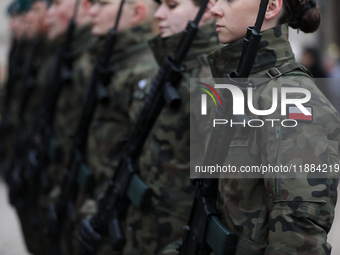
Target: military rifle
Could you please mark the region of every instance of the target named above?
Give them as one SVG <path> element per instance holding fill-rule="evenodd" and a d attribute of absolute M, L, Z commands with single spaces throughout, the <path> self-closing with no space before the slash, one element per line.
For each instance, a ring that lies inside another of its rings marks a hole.
<path fill-rule="evenodd" d="M 145 99 L 144 106 L 140 114 L 135 127 L 123 153 L 118 166 L 111 180 L 103 198 L 99 202 L 98 212 L 90 219 L 83 220 L 79 228 L 79 238 L 80 254 L 85 255 L 95 254 L 102 242 L 104 236 L 108 236 L 114 251 L 122 251 L 126 241 L 122 229 L 121 224 L 125 219 L 130 202 L 142 210 L 147 210 L 151 205 L 151 201 L 153 194 L 152 190 L 141 179 L 138 174 L 139 172 L 136 162 L 142 152 L 144 144 L 153 126 L 162 110 L 166 105 L 173 109 L 177 109 L 181 105 L 181 100 L 176 89 L 179 87 L 182 74 L 185 70 L 182 64 L 193 42 L 198 29 L 198 24 L 207 6 L 208 0 L 204 0 L 194 21 L 189 21 L 187 26 L 183 33 L 181 41 L 178 47 L 172 56 L 165 58 L 157 74 L 153 80 L 150 91 Z"/>
<path fill-rule="evenodd" d="M 215 207 L 218 188 L 218 179 L 192 179 L 194 185 L 197 185 L 197 189 L 190 215 L 188 223 L 184 231 L 182 244 L 177 247 L 180 255 L 209 255 L 212 250 L 218 255 L 232 255 L 235 253 L 236 239 L 236 235 L 229 231 L 223 224 L 219 218 L 219 214 Z M 262 36 L 261 29 L 269 0 L 262 0 L 255 26 L 247 28 L 247 32 L 244 40 L 241 58 L 237 71 L 228 73 L 227 84 L 233 84 L 246 89 L 251 86 L 251 82 L 247 79 L 251 71 Z M 236 131 L 235 126 L 224 125 L 220 125 L 213 129 L 208 145 L 203 165 L 213 165 L 217 164 L 222 165 L 224 160 L 228 155 L 229 146 Z M 224 90 L 221 97 L 223 106 L 218 104 L 215 115 L 216 119 L 234 118 L 232 112 L 232 96 L 230 90 Z M 246 136 L 250 134 L 251 130 L 246 128 L 241 130 L 242 134 Z M 236 118 L 247 120 L 248 118 L 245 114 Z"/>
<path fill-rule="evenodd" d="M 110 30 L 106 38 L 105 50 L 102 55 L 96 63 L 90 77 L 90 80 L 86 90 L 85 100 L 83 106 L 82 113 L 75 133 L 73 137 L 74 141 L 74 145 L 68 166 L 65 170 L 62 184 L 61 193 L 57 200 L 51 204 L 48 212 L 46 216 L 47 222 L 47 230 L 50 240 L 50 249 L 60 253 L 60 241 L 62 226 L 68 221 L 72 223 L 75 207 L 75 202 L 79 189 L 89 194 L 93 190 L 94 182 L 93 174 L 87 167 L 85 158 L 88 133 L 90 125 L 98 103 L 107 104 L 109 99 L 106 88 L 109 84 L 114 71 L 109 62 L 116 42 L 117 34 L 117 28 L 124 0 L 122 0 L 117 18 L 115 27 Z"/>

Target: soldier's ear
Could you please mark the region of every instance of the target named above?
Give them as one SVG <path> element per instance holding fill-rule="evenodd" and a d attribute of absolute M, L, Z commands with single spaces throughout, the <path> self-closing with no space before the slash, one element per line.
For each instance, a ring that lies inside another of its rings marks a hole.
<path fill-rule="evenodd" d="M 146 8 L 147 8 L 145 4 L 142 2 L 137 1 L 134 5 L 133 3 L 133 16 L 131 22 L 134 24 L 132 25 L 137 25 L 141 24 L 144 20 L 146 16 L 147 11 Z"/>
<path fill-rule="evenodd" d="M 283 6 L 283 0 L 269 0 L 269 1 L 265 17 L 265 19 L 269 20 L 275 18 L 275 17 L 279 18 L 279 14 L 282 12 L 280 12 Z"/>
<path fill-rule="evenodd" d="M 206 8 L 204 13 L 201 19 L 200 24 L 201 25 L 206 23 L 210 20 L 213 20 L 213 16 L 212 18 L 210 11 L 214 6 L 216 2 L 214 1 L 216 0 L 209 0 L 209 1 Z"/>

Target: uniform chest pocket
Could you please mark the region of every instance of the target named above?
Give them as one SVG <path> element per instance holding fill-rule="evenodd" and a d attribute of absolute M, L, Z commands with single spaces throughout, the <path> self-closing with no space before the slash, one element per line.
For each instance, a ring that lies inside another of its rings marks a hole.
<path fill-rule="evenodd" d="M 259 148 L 256 142 L 256 132 L 252 132 L 250 136 L 243 136 L 239 133 L 237 131 L 230 145 L 229 149 L 229 153 L 227 158 L 224 163 L 224 165 L 229 165 L 236 168 L 239 173 L 248 167 L 255 167 L 261 165 L 259 153 Z M 256 176 L 251 176 L 254 178 Z M 246 175 L 249 173 L 245 173 Z"/>

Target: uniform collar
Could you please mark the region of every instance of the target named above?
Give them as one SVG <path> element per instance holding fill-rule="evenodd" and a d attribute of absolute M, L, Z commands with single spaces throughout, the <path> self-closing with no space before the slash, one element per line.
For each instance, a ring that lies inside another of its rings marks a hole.
<path fill-rule="evenodd" d="M 114 47 L 114 53 L 111 59 L 112 62 L 116 62 L 129 56 L 133 55 L 138 52 L 147 48 L 147 42 L 152 36 L 151 25 L 148 23 L 143 25 L 135 27 L 129 30 L 123 31 L 118 33 L 117 39 L 117 43 Z"/>
<path fill-rule="evenodd" d="M 253 67 L 251 71 L 251 74 L 257 73 L 270 68 L 280 66 L 286 63 L 296 62 L 288 39 L 288 24 L 283 24 L 264 31 L 262 33 L 262 38 Z M 229 71 L 236 71 L 241 56 L 243 40 L 243 38 L 218 49 L 208 56 L 209 64 L 214 78 L 222 78 L 226 77 Z"/>
<path fill-rule="evenodd" d="M 92 33 L 91 35 L 91 31 L 92 27 L 91 24 L 87 24 L 76 29 L 72 43 L 72 48 L 73 48 L 75 52 L 81 52 L 86 49 L 89 48 L 92 43 L 94 43 Z"/>
<path fill-rule="evenodd" d="M 199 27 L 199 30 L 191 47 L 190 48 L 188 53 L 184 61 L 188 61 L 193 59 L 197 57 L 198 55 L 213 51 L 219 44 L 217 33 L 216 33 L 214 24 L 209 24 Z M 178 33 L 169 37 L 163 38 L 159 35 L 153 39 L 149 41 L 149 46 L 152 51 L 155 58 L 158 64 L 160 65 L 165 57 L 171 56 L 177 48 L 178 44 L 179 44 L 182 37 L 182 33 Z"/>
<path fill-rule="evenodd" d="M 129 56 L 134 54 L 137 52 L 147 48 L 147 40 L 152 37 L 151 25 L 149 23 L 127 30 L 118 33 L 117 38 L 116 44 L 114 46 L 114 52 L 110 59 L 110 63 L 117 63 L 117 61 L 124 59 Z M 105 49 L 106 43 L 106 37 L 96 37 L 95 42 L 89 51 L 91 56 L 92 61 L 96 61 L 98 58 L 102 56 Z"/>

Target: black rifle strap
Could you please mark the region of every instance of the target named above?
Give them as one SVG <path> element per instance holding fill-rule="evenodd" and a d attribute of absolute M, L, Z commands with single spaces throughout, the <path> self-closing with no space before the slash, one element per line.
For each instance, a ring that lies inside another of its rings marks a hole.
<path fill-rule="evenodd" d="M 270 80 L 278 78 L 282 76 L 295 70 L 299 70 L 301 71 L 312 78 L 313 77 L 311 73 L 303 66 L 295 62 L 287 65 L 282 66 L 278 67 L 273 67 L 267 70 L 266 74 L 250 79 L 252 84 L 254 88 L 268 83 Z"/>
<path fill-rule="evenodd" d="M 262 0 L 260 4 L 260 8 L 258 14 L 256 22 L 254 27 L 257 33 L 258 33 L 262 32 L 260 31 L 264 20 L 268 4 L 269 0 Z"/>
<path fill-rule="evenodd" d="M 118 13 L 116 18 L 115 27 L 114 25 L 114 30 L 117 31 L 120 19 L 120 18 L 122 11 L 122 10 L 125 0 L 121 0 L 121 1 Z"/>

